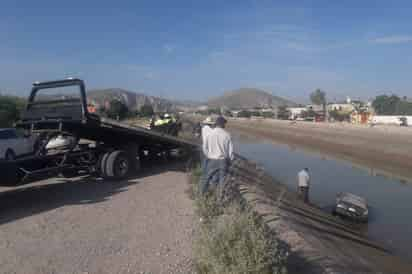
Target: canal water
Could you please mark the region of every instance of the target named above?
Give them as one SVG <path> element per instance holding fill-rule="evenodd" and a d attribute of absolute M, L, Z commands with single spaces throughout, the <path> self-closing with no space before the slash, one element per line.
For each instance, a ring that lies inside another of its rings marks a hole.
<path fill-rule="evenodd" d="M 366 198 L 369 206 L 369 223 L 362 227 L 362 232 L 366 233 L 370 238 L 382 243 L 396 254 L 412 260 L 412 180 L 409 181 L 405 178 L 399 179 L 389 174 L 383 176 L 381 172 L 369 167 L 356 165 L 350 162 L 283 144 L 277 144 L 267 140 L 246 138 L 240 134 L 232 133 L 235 140 L 235 148 L 241 155 L 262 165 L 271 176 L 286 184 L 294 192 L 297 187 L 296 178 L 298 171 L 306 167 L 310 169 L 311 177 L 310 200 L 326 211 L 331 211 L 335 203 L 336 194 L 340 192 L 350 192 Z"/>

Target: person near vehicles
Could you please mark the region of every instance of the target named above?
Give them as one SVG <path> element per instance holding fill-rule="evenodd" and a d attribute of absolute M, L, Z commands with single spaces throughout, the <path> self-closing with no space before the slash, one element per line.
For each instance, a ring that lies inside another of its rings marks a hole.
<path fill-rule="evenodd" d="M 202 173 L 204 174 L 207 170 L 207 164 L 208 160 L 206 154 L 207 153 L 204 149 L 204 145 L 206 141 L 207 136 L 211 133 L 215 125 L 215 121 L 212 116 L 208 116 L 202 123 L 200 133 L 202 142 L 201 159 L 201 165 Z"/>
<path fill-rule="evenodd" d="M 196 139 L 200 139 L 201 138 L 202 124 L 201 122 L 196 122 L 198 123 L 195 123 L 192 129 L 192 134 Z"/>
<path fill-rule="evenodd" d="M 309 169 L 307 168 L 305 168 L 299 172 L 297 177 L 298 183 L 298 196 L 306 203 L 310 202 L 309 201 L 309 194 L 310 178 Z"/>
<path fill-rule="evenodd" d="M 210 185 L 215 184 L 222 185 L 227 175 L 230 164 L 234 157 L 232 140 L 230 134 L 224 129 L 227 121 L 220 115 L 215 122 L 215 127 L 206 136 L 202 145 L 202 149 L 207 160 L 206 169 L 202 176 L 201 183 L 201 193 L 204 194 L 207 192 Z"/>

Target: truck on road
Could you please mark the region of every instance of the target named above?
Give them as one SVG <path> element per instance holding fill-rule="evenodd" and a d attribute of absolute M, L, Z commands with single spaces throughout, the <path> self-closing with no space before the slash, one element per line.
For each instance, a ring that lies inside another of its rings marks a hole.
<path fill-rule="evenodd" d="M 0 174 L 2 174 L 0 185 L 14 186 L 60 175 L 67 177 L 74 177 L 80 174 L 90 174 L 109 179 L 119 180 L 128 176 L 130 172 L 139 170 L 141 162 L 153 155 L 166 155 L 172 150 L 181 148 L 186 149 L 195 149 L 197 145 L 173 136 L 152 131 L 139 127 L 132 127 L 100 116 L 94 113 L 89 113 L 88 109 L 85 84 L 82 80 L 70 78 L 63 80 L 34 83 L 28 100 L 27 106 L 15 128 L 26 132 L 32 136 L 36 136 L 37 144 L 32 154 L 28 156 L 0 160 Z M 65 144 L 60 147 L 56 144 Z"/>

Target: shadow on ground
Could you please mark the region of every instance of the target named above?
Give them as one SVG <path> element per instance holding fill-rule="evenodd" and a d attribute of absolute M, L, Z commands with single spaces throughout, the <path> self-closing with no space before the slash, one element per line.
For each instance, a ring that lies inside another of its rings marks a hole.
<path fill-rule="evenodd" d="M 164 163 L 154 162 L 143 168 L 139 174 L 130 177 L 126 180 L 120 181 L 108 181 L 88 176 L 80 178 L 71 179 L 57 178 L 43 181 L 26 186 L 0 192 L 0 225 L 67 205 L 85 205 L 97 203 L 105 201 L 111 197 L 128 189 L 132 185 L 138 184 L 140 179 L 169 171 L 184 171 L 184 164 L 180 161 L 175 160 L 171 163 Z"/>

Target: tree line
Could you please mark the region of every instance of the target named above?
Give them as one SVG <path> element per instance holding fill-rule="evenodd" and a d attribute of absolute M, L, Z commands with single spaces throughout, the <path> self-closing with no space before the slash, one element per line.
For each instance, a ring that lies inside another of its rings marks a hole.
<path fill-rule="evenodd" d="M 384 95 L 386 94 L 377 96 L 373 101 L 372 105 L 377 115 L 412 115 L 412 102 L 408 101 L 406 97 L 400 97 L 396 95 Z M 1 128 L 13 126 L 13 123 L 20 119 L 21 111 L 25 108 L 26 100 L 21 97 L 0 95 L 0 126 Z M 129 117 L 150 117 L 154 114 L 154 110 L 151 104 L 144 105 L 138 110 L 131 110 L 122 102 L 118 100 L 112 100 L 107 108 L 98 109 L 99 113 L 113 119 L 122 120 Z M 310 94 L 311 103 L 318 105 L 322 105 L 325 110 L 326 106 L 326 92 L 319 89 Z M 264 112 L 243 110 L 237 115 L 240 117 L 262 116 L 268 118 L 273 118 L 274 114 L 271 112 Z M 278 119 L 288 119 L 289 114 L 286 106 L 280 106 L 278 112 Z M 349 117 L 341 117 L 341 114 L 335 111 L 328 114 L 336 120 L 347 120 Z M 209 109 L 206 114 L 211 114 L 215 113 L 222 114 L 220 109 Z M 232 115 L 229 111 L 225 111 L 224 115 Z M 313 115 L 313 113 L 309 113 L 306 115 Z"/>
<path fill-rule="evenodd" d="M 399 96 L 395 95 L 381 95 L 376 97 L 372 104 L 373 107 L 376 113 L 380 115 L 412 115 L 412 102 L 408 101 L 406 97 L 400 98 Z"/>
<path fill-rule="evenodd" d="M 148 104 L 144 105 L 138 110 L 130 110 L 127 106 L 127 105 L 122 102 L 118 100 L 112 100 L 109 104 L 108 108 L 103 107 L 98 110 L 99 113 L 112 119 L 121 120 L 132 117 L 150 117 L 154 115 L 154 110 L 152 106 L 153 105 Z"/>
<path fill-rule="evenodd" d="M 22 111 L 23 111 L 26 105 L 26 100 L 20 97 L 0 95 L 0 128 L 12 127 L 14 123 L 20 119 Z M 98 109 L 99 113 L 112 119 L 122 120 L 129 117 L 150 117 L 154 114 L 154 110 L 152 105 L 148 104 L 144 105 L 138 110 L 131 110 L 122 102 L 118 100 L 112 100 L 109 104 L 109 108 L 104 108 Z"/>
<path fill-rule="evenodd" d="M 20 116 L 22 111 L 25 107 L 26 103 L 26 100 L 19 97 L 12 96 L 8 96 L 0 95 L 0 128 L 3 128 L 12 127 L 14 123 L 20 119 Z"/>

